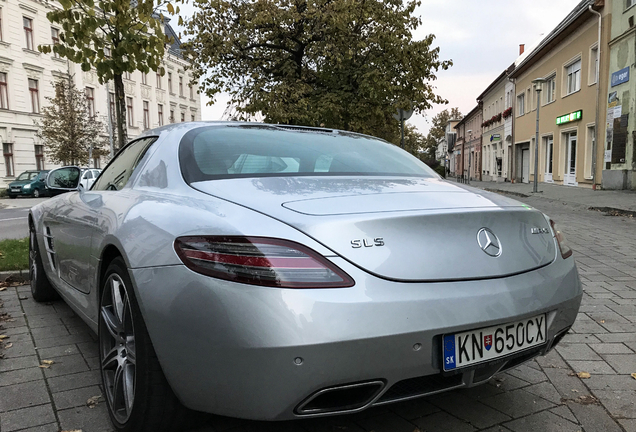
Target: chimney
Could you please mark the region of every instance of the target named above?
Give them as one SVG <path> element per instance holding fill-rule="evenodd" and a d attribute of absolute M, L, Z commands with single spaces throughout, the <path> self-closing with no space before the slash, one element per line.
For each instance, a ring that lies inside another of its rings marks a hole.
<path fill-rule="evenodd" d="M 525 45 L 526 44 L 520 44 L 519 47 L 519 55 L 522 55 L 524 53 Z"/>

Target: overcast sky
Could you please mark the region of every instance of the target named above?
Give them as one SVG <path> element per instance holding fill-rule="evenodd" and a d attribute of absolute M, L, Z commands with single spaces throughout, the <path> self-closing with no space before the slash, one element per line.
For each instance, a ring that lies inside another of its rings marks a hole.
<path fill-rule="evenodd" d="M 448 105 L 435 107 L 423 115 L 413 116 L 409 121 L 423 133 L 429 132 L 431 118 L 442 109 L 457 106 L 464 115 L 476 105 L 476 97 L 507 67 L 517 58 L 520 44 L 531 45 L 551 31 L 581 0 L 535 0 L 528 2 L 513 0 L 422 0 L 421 5 L 415 12 L 422 18 L 423 24 L 414 35 L 417 40 L 432 32 L 436 37 L 434 44 L 440 47 L 440 59 L 452 59 L 454 64 L 449 70 L 438 72 L 437 79 L 433 84 L 437 89 L 437 93 L 449 101 Z M 226 108 L 227 96 L 221 95 L 213 106 L 206 106 L 207 98 L 202 97 L 203 106 L 202 115 L 203 120 L 219 120 Z"/>

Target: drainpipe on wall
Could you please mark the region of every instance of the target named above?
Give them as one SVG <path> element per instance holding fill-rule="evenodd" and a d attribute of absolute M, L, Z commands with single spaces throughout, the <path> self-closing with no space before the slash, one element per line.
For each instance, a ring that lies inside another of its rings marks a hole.
<path fill-rule="evenodd" d="M 590 4 L 587 9 L 592 13 L 598 15 L 598 40 L 597 44 L 598 58 L 596 70 L 597 77 L 596 88 L 596 107 L 595 130 L 595 138 L 592 147 L 592 186 L 593 190 L 596 190 L 596 173 L 597 147 L 599 140 L 599 132 L 600 128 L 599 121 L 599 113 L 600 109 L 599 105 L 600 97 L 600 82 L 601 46 L 602 24 L 602 15 L 593 9 Z"/>
<path fill-rule="evenodd" d="M 516 183 L 516 157 L 514 135 L 514 131 L 516 112 L 516 84 L 514 78 L 508 78 L 513 85 L 513 92 L 511 98 L 514 100 L 511 100 L 511 106 L 513 107 L 513 111 L 511 115 L 511 157 L 512 161 L 509 174 L 511 183 Z"/>

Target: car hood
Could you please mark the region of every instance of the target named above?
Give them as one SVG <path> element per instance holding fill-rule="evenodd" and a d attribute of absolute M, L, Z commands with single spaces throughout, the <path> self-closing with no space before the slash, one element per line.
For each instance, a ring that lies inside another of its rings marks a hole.
<path fill-rule="evenodd" d="M 23 186 L 27 184 L 30 184 L 34 181 L 30 180 L 23 180 L 21 181 L 14 181 L 10 183 L 9 182 L 9 187 L 12 187 Z"/>
<path fill-rule="evenodd" d="M 193 183 L 195 189 L 271 216 L 302 231 L 346 259 L 369 272 L 385 278 L 408 281 L 465 280 L 498 277 L 521 273 L 549 264 L 556 257 L 556 249 L 549 225 L 543 214 L 528 206 L 506 197 L 437 179 L 369 177 L 266 177 L 260 178 L 217 180 Z M 484 228 L 489 230 L 488 238 L 495 237 L 500 250 L 499 256 L 493 256 L 494 247 L 483 247 L 487 240 L 480 231 Z"/>

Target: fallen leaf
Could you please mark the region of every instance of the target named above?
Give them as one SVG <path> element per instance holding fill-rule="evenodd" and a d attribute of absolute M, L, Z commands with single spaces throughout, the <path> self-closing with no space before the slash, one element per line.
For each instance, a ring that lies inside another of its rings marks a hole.
<path fill-rule="evenodd" d="M 578 390 L 574 389 L 573 389 L 571 391 L 576 393 L 580 392 Z"/>
<path fill-rule="evenodd" d="M 103 399 L 101 395 L 97 395 L 99 396 L 94 396 L 88 399 L 86 403 L 87 406 L 92 409 L 93 408 L 98 405 L 98 403 L 103 401 Z"/>
<path fill-rule="evenodd" d="M 0 335 L 0 340 L 2 340 L 10 337 L 6 335 Z"/>
<path fill-rule="evenodd" d="M 5 345 L 4 348 L 8 348 L 7 349 L 12 347 L 13 345 L 13 343 L 9 343 Z"/>
<path fill-rule="evenodd" d="M 632 373 L 631 376 L 632 378 L 636 379 L 636 373 Z"/>
<path fill-rule="evenodd" d="M 591 374 L 587 372 L 581 372 L 577 373 L 577 376 L 582 379 L 587 379 L 591 377 Z"/>
<path fill-rule="evenodd" d="M 6 290 L 6 287 L 0 287 L 0 291 L 2 291 Z"/>
<path fill-rule="evenodd" d="M 600 323 L 605 323 L 605 320 L 600 320 Z"/>
<path fill-rule="evenodd" d="M 42 360 L 42 363 L 46 365 L 50 365 L 54 363 L 54 361 L 50 360 Z"/>
<path fill-rule="evenodd" d="M 48 365 L 39 365 L 39 368 L 43 368 L 47 369 L 51 367 Z"/>

